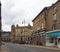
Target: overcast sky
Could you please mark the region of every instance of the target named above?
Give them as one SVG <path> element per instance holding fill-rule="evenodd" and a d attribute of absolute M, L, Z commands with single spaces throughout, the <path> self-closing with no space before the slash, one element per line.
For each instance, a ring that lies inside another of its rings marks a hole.
<path fill-rule="evenodd" d="M 43 8 L 47 6 L 51 6 L 53 2 L 54 3 L 58 0 L 1 0 L 2 6 L 2 30 L 6 31 L 10 31 L 11 27 L 12 24 L 16 24 L 14 25 L 18 24 L 19 26 L 23 25 L 22 22 L 22 20 L 23 22 L 25 18 L 25 22 L 26 26 L 28 23 L 32 24 L 32 21 Z"/>

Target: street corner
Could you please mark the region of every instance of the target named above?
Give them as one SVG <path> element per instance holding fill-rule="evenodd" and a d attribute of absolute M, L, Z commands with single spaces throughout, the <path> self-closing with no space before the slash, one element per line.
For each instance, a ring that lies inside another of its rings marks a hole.
<path fill-rule="evenodd" d="M 1 45 L 0 52 L 10 52 L 9 48 L 5 45 Z"/>

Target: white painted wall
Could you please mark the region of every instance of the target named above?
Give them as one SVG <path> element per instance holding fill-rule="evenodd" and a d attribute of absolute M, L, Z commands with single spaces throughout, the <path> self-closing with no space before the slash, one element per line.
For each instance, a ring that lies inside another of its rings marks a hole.
<path fill-rule="evenodd" d="M 46 46 L 54 46 L 55 45 L 53 41 L 53 43 L 50 43 L 49 38 L 46 38 Z"/>
<path fill-rule="evenodd" d="M 60 44 L 58 44 L 58 48 L 60 48 Z"/>
<path fill-rule="evenodd" d="M 54 46 L 54 43 L 47 43 L 46 41 L 46 46 Z"/>
<path fill-rule="evenodd" d="M 59 49 L 60 47 L 60 40 L 57 45 L 58 47 Z"/>

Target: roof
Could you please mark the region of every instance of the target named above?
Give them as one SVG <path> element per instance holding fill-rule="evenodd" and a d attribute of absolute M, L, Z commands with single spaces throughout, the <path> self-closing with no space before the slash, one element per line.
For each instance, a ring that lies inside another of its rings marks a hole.
<path fill-rule="evenodd" d="M 49 9 L 59 2 L 60 2 L 60 0 L 58 0 L 58 1 L 52 4 L 53 5 L 49 7 Z"/>
<path fill-rule="evenodd" d="M 18 26 L 20 27 L 15 27 L 16 29 L 19 28 L 28 28 L 30 26 Z M 32 29 L 32 26 L 31 27 Z"/>
<path fill-rule="evenodd" d="M 3 31 L 0 33 L 12 33 L 9 31 Z"/>
<path fill-rule="evenodd" d="M 2 31 L 1 34 L 3 36 L 7 36 L 11 34 L 11 32 L 9 31 Z"/>
<path fill-rule="evenodd" d="M 46 7 L 42 9 L 42 11 L 31 21 L 33 22 L 44 10 L 48 8 Z"/>

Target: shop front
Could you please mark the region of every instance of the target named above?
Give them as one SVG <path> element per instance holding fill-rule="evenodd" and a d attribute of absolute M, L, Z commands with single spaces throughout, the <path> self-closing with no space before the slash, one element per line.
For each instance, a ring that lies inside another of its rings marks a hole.
<path fill-rule="evenodd" d="M 37 31 L 33 33 L 32 36 L 32 43 L 36 45 L 40 45 L 41 44 L 41 40 L 40 31 Z"/>
<path fill-rule="evenodd" d="M 57 47 L 60 48 L 60 36 L 58 37 L 57 38 Z"/>
<path fill-rule="evenodd" d="M 60 47 L 60 31 L 48 31 L 50 32 L 46 32 L 46 46 L 51 46 Z"/>

